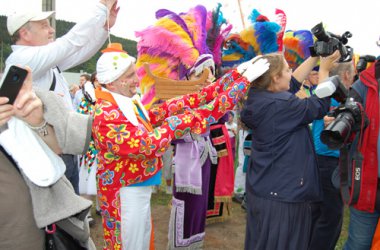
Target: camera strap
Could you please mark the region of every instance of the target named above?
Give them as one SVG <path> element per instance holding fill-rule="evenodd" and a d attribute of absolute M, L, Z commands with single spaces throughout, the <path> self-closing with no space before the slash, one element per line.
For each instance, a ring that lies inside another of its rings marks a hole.
<path fill-rule="evenodd" d="M 340 182 L 342 198 L 344 203 L 348 205 L 352 205 L 357 203 L 358 201 L 361 189 L 362 173 L 362 165 L 364 158 L 360 150 L 362 146 L 362 137 L 364 130 L 365 125 L 364 110 L 362 105 L 358 104 L 360 107 L 362 118 L 361 120 L 362 122 L 359 132 L 359 136 L 358 145 L 355 147 L 352 158 L 352 166 L 351 164 L 349 154 L 352 144 L 345 144 L 340 150 L 339 166 L 340 172 Z M 349 184 L 349 174 L 351 170 L 351 187 Z"/>
<path fill-rule="evenodd" d="M 354 154 L 353 159 L 353 163 L 352 168 L 349 159 L 349 151 L 350 145 L 345 145 L 340 150 L 340 158 L 339 162 L 340 174 L 340 182 L 342 198 L 344 203 L 348 205 L 356 204 L 358 201 L 360 192 L 362 176 L 362 165 L 363 157 L 357 149 Z M 351 187 L 349 181 L 349 175 L 351 168 L 352 170 Z"/>

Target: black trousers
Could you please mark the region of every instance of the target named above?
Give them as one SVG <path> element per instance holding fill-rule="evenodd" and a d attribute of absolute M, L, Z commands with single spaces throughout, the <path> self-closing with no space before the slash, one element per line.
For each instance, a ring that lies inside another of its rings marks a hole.
<path fill-rule="evenodd" d="M 341 197 L 340 190 L 333 186 L 331 179 L 334 169 L 339 165 L 339 158 L 319 155 L 317 157 L 319 168 L 319 172 L 323 193 L 323 200 L 320 202 L 312 203 L 312 225 L 311 238 L 309 246 L 309 250 L 318 250 L 322 249 L 327 250 L 334 250 L 341 231 L 343 219 L 343 212 L 344 206 Z"/>

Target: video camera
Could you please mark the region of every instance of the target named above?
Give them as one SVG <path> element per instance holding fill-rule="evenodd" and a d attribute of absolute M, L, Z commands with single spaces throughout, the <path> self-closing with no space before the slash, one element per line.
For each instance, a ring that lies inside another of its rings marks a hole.
<path fill-rule="evenodd" d="M 336 35 L 324 30 L 322 22 L 314 26 L 311 30 L 312 34 L 317 38 L 317 40 L 312 47 L 308 47 L 312 56 L 321 56 L 325 57 L 331 55 L 337 50 L 339 50 L 341 55 L 339 62 L 347 62 L 352 60 L 353 52 L 353 48 L 344 45 L 348 43 L 348 38 L 352 37 L 352 35 L 348 30 L 341 36 Z"/>
<path fill-rule="evenodd" d="M 340 80 L 338 76 L 332 76 L 326 81 L 318 85 L 315 91 L 316 95 L 320 98 L 330 96 L 343 104 L 338 107 L 331 112 L 330 116 L 335 117 L 335 120 L 326 127 L 321 133 L 321 141 L 331 149 L 339 149 L 347 143 L 352 133 L 363 129 L 367 126 L 367 120 L 362 105 L 354 100 L 354 98 L 350 97 L 348 91 Z"/>
<path fill-rule="evenodd" d="M 366 55 L 364 56 L 360 56 L 359 59 L 358 64 L 357 62 L 356 69 L 358 73 L 359 73 L 367 68 L 368 61 L 369 62 L 374 62 L 376 61 L 376 57 L 371 55 Z"/>

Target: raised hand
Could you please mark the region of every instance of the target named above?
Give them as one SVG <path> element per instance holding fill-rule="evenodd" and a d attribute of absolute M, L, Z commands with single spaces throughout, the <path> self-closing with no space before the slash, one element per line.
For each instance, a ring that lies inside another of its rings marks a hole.
<path fill-rule="evenodd" d="M 246 70 L 243 72 L 242 76 L 246 77 L 249 82 L 251 82 L 253 81 L 262 75 L 268 70 L 270 65 L 267 59 L 259 58 L 257 60 L 252 62 L 252 60 L 248 62 L 250 62 L 247 66 Z"/>
<path fill-rule="evenodd" d="M 112 27 L 113 27 L 116 22 L 117 16 L 120 9 L 121 8 L 117 6 L 117 0 L 104 0 L 100 2 L 104 4 L 107 6 L 108 11 L 107 20 L 104 27 L 107 30 Z"/>

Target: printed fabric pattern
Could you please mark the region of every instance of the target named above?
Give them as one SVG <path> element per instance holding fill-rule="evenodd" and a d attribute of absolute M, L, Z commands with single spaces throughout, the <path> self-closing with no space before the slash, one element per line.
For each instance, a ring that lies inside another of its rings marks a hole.
<path fill-rule="evenodd" d="M 140 123 L 136 127 L 125 117 L 113 99 L 101 97 L 97 93 L 97 100 L 95 105 L 93 126 L 92 130 L 95 146 L 98 151 L 98 166 L 97 177 L 98 197 L 102 211 L 104 235 L 104 249 L 121 249 L 120 222 L 120 209 L 119 188 L 145 181 L 157 173 L 162 167 L 162 156 L 170 145 L 171 140 L 180 138 L 185 134 L 191 132 L 197 134 L 205 133 L 208 128 L 207 124 L 216 121 L 232 108 L 245 93 L 249 85 L 248 81 L 234 70 L 207 87 L 203 88 L 200 92 L 169 100 L 153 108 L 148 111 L 151 124 L 160 125 L 151 131 L 145 125 Z"/>

